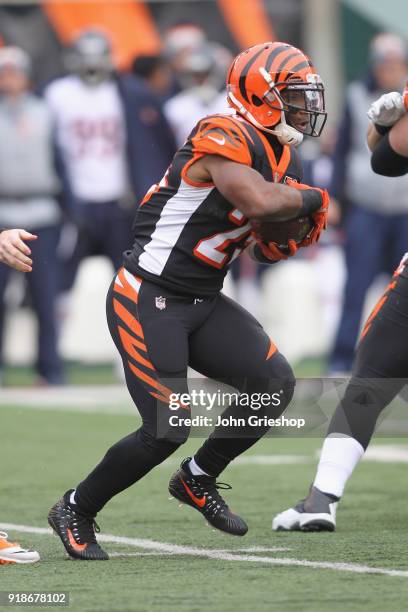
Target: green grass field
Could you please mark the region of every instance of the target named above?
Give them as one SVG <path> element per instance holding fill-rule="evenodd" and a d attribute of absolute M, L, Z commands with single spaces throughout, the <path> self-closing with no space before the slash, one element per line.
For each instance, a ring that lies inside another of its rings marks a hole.
<path fill-rule="evenodd" d="M 272 533 L 271 517 L 304 495 L 313 475 L 320 440 L 266 439 L 249 451 L 253 455 L 299 455 L 299 461 L 288 465 L 260 465 L 238 464 L 229 468 L 221 479 L 234 486 L 227 496 L 231 506 L 247 520 L 250 530 L 244 538 L 236 539 L 210 530 L 199 514 L 168 499 L 167 482 L 176 464 L 162 465 L 136 486 L 114 499 L 98 517 L 102 533 L 135 539 L 127 543 L 109 542 L 104 545 L 109 553 L 122 553 L 107 562 L 92 563 L 68 560 L 58 539 L 47 533 L 24 533 L 8 528 L 11 537 L 37 549 L 43 559 L 34 566 L 0 566 L 0 591 L 67 591 L 70 595 L 70 611 L 108 611 L 191 612 L 205 610 L 225 612 L 303 611 L 406 610 L 408 591 L 406 468 L 404 463 L 363 462 L 357 470 L 339 509 L 338 530 L 335 534 Z M 113 442 L 137 427 L 138 419 L 124 414 L 95 414 L 1 406 L 0 495 L 0 522 L 45 529 L 48 509 L 64 491 L 80 480 Z M 368 572 L 365 566 L 407 571 L 405 576 L 382 575 Z M 177 455 L 179 459 L 192 453 L 201 441 L 193 438 Z M 295 565 L 299 561 L 329 563 L 332 569 Z M 340 571 L 340 563 L 354 564 L 362 571 Z M 398 446 L 408 445 L 408 440 L 398 439 Z M 382 445 L 396 441 L 377 440 Z M 188 547 L 175 550 L 171 545 Z M 257 547 L 267 550 L 248 550 Z"/>

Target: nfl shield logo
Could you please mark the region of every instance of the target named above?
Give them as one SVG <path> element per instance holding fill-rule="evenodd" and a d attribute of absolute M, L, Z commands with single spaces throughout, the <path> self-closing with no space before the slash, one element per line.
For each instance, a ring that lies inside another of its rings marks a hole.
<path fill-rule="evenodd" d="M 160 296 L 155 298 L 155 304 L 157 309 L 162 310 L 166 308 L 166 298 L 162 296 Z"/>

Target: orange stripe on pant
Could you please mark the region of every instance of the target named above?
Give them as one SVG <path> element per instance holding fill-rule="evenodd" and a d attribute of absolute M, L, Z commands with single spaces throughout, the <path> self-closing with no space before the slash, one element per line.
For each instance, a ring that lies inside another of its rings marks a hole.
<path fill-rule="evenodd" d="M 273 342 L 274 341 L 270 340 L 270 345 L 269 350 L 267 355 L 266 360 L 270 359 L 277 351 L 277 347 L 276 346 Z"/>
<path fill-rule="evenodd" d="M 133 373 L 141 380 L 150 385 L 159 391 L 161 395 L 151 392 L 149 392 L 152 396 L 167 404 L 169 403 L 169 397 L 173 394 L 172 390 L 167 387 L 163 385 L 155 379 L 145 373 L 129 361 L 128 360 L 128 364 Z M 189 406 L 179 402 L 179 406 L 187 410 L 191 410 Z"/>
<path fill-rule="evenodd" d="M 151 361 L 142 356 L 138 352 L 135 347 L 138 341 L 122 327 L 118 325 L 119 334 L 122 344 L 128 355 L 143 365 L 151 370 L 156 370 L 151 362 Z"/>
<path fill-rule="evenodd" d="M 133 301 L 137 304 L 138 300 L 139 291 L 142 283 L 142 279 L 133 275 L 122 267 L 118 272 L 115 279 L 114 286 L 114 291 L 124 296 Z"/>
<path fill-rule="evenodd" d="M 122 345 L 127 354 L 140 364 L 148 368 L 153 372 L 156 373 L 154 366 L 151 361 L 145 358 L 136 351 L 135 346 L 138 346 L 138 340 L 131 335 L 122 327 L 118 324 L 117 328 Z M 159 391 L 160 395 L 149 391 L 150 395 L 162 401 L 167 404 L 169 403 L 169 397 L 172 391 L 144 372 L 137 367 L 128 360 L 128 364 L 133 373 L 141 380 Z M 114 300 L 134 321 L 139 327 L 141 336 L 143 337 L 143 331 L 140 325 L 117 300 Z M 147 349 L 146 345 L 143 346 Z"/>
<path fill-rule="evenodd" d="M 137 339 L 135 335 L 144 340 L 144 335 L 142 327 L 140 323 L 117 298 L 113 298 L 113 306 L 116 314 L 127 326 L 133 334 L 128 332 L 119 323 L 117 326 L 118 332 L 122 346 L 128 355 L 142 366 L 146 367 L 157 377 L 156 379 L 141 370 L 128 360 L 128 364 L 133 373 L 141 380 L 145 383 L 158 390 L 159 394 L 149 390 L 149 394 L 168 405 L 172 390 L 161 384 L 158 380 L 157 373 L 153 364 L 148 358 L 141 355 L 135 348 L 142 349 L 148 356 L 148 350 L 146 344 Z M 114 291 L 137 303 L 138 299 L 138 289 L 137 285 L 141 286 L 143 280 L 125 271 L 123 267 L 117 274 L 114 284 Z M 179 407 L 189 410 L 189 406 L 178 401 Z"/>
<path fill-rule="evenodd" d="M 144 339 L 144 336 L 142 328 L 140 324 L 136 319 L 118 300 L 114 298 L 113 301 L 114 311 L 120 318 L 129 328 L 133 333 L 143 339 Z M 146 352 L 147 350 L 146 345 L 140 342 L 137 344 L 137 346 Z"/>
<path fill-rule="evenodd" d="M 386 291 L 377 303 L 368 318 L 365 324 L 360 337 L 360 341 L 363 339 L 369 330 L 375 317 L 376 317 L 386 301 L 388 299 L 390 291 L 396 287 L 397 280 L 392 280 L 387 287 Z"/>

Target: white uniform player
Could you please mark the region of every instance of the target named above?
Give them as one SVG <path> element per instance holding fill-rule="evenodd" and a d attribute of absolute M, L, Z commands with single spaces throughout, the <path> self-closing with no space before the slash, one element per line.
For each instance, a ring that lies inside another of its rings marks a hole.
<path fill-rule="evenodd" d="M 177 147 L 181 147 L 198 121 L 207 115 L 230 113 L 231 110 L 226 101 L 227 95 L 225 90 L 220 93 L 220 86 L 226 77 L 217 64 L 218 58 L 218 48 L 207 44 L 203 44 L 186 54 L 182 62 L 179 78 L 184 89 L 168 101 L 164 107 L 164 113 L 175 135 Z"/>
<path fill-rule="evenodd" d="M 121 266 L 123 246 L 130 241 L 131 214 L 124 210 L 122 204 L 129 192 L 128 159 L 125 111 L 118 82 L 114 77 L 110 43 L 102 32 L 90 30 L 79 35 L 67 57 L 67 66 L 71 73 L 50 83 L 45 92 L 45 97 L 54 115 L 56 124 L 56 140 L 69 182 L 73 198 L 73 220 L 77 230 L 72 241 L 72 232 L 64 232 L 60 244 L 60 254 L 63 260 L 60 287 L 61 292 L 69 291 L 73 285 L 78 267 L 84 257 L 96 254 L 106 255 L 116 269 Z"/>
<path fill-rule="evenodd" d="M 69 75 L 53 82 L 46 90 L 46 98 L 56 118 L 57 130 L 57 140 L 65 161 L 74 195 L 83 202 L 101 202 L 120 199 L 124 196 L 127 186 L 127 172 L 125 151 L 126 141 L 123 111 L 116 83 L 111 80 L 105 80 L 92 86 L 76 75 Z"/>
<path fill-rule="evenodd" d="M 197 87 L 181 92 L 169 100 L 164 107 L 164 111 L 167 119 L 174 132 L 177 146 L 179 147 L 183 145 L 192 129 L 202 117 L 208 115 L 229 113 L 230 109 L 227 107 L 225 91 L 218 93 L 207 103 L 201 98 Z"/>

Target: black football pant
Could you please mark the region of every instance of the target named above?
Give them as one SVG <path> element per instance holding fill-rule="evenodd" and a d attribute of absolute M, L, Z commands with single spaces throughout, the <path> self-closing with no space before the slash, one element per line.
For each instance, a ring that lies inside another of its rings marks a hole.
<path fill-rule="evenodd" d="M 378 417 L 382 411 L 404 387 L 408 377 L 408 271 L 403 260 L 393 276 L 386 290 L 369 317 L 363 330 L 357 350 L 350 382 L 329 426 L 328 435 L 339 433 L 353 437 L 366 449 L 373 434 Z"/>
<path fill-rule="evenodd" d="M 184 403 L 176 410 L 179 418 L 176 426 L 170 425 L 169 418 L 177 413 L 169 407 L 170 393 L 187 393 L 187 365 L 208 377 L 227 383 L 245 394 L 279 394 L 280 400 L 256 411 L 258 417 L 265 416 L 276 418 L 283 412 L 292 398 L 295 384 L 293 373 L 285 358 L 280 354 L 261 326 L 248 312 L 222 294 L 212 297 L 180 295 L 135 276 L 122 268 L 115 277 L 107 297 L 107 315 L 110 332 L 122 358 L 128 390 L 142 417 L 143 426 L 112 446 L 99 464 L 77 488 L 76 500 L 83 513 L 95 514 L 115 495 L 133 484 L 168 457 L 188 438 L 189 428 L 183 419 L 192 417 L 189 406 Z M 194 456 L 198 464 L 208 475 L 218 476 L 233 459 L 249 448 L 268 431 L 269 426 L 217 427 Z M 246 418 L 253 412 L 251 408 L 232 403 L 222 415 Z"/>

